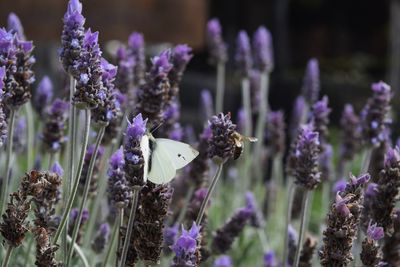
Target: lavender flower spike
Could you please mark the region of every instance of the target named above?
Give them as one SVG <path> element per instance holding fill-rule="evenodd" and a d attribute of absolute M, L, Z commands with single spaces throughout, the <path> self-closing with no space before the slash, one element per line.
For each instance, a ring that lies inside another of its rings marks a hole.
<path fill-rule="evenodd" d="M 380 245 L 376 242 L 384 237 L 384 229 L 381 227 L 377 227 L 376 223 L 372 224 L 370 221 L 367 232 L 367 236 L 362 243 L 362 250 L 360 256 L 363 266 L 381 266 L 380 264 L 382 256 L 381 257 L 380 249 Z"/>
<path fill-rule="evenodd" d="M 98 232 L 95 238 L 92 243 L 92 248 L 95 252 L 95 253 L 99 254 L 103 252 L 108 242 L 110 235 L 110 227 L 108 223 L 102 223 L 99 228 Z"/>
<path fill-rule="evenodd" d="M 342 137 L 343 142 L 340 148 L 340 152 L 342 160 L 352 160 L 357 152 L 361 149 L 361 136 L 360 121 L 359 117 L 355 113 L 352 104 L 346 104 L 343 111 L 340 123 L 343 130 L 343 139 Z"/>
<path fill-rule="evenodd" d="M 248 35 L 244 30 L 240 31 L 237 37 L 236 46 L 235 62 L 239 71 L 243 77 L 249 77 L 252 68 L 253 62 L 251 49 L 250 40 Z"/>
<path fill-rule="evenodd" d="M 178 85 L 182 78 L 184 72 L 188 64 L 192 58 L 193 56 L 192 52 L 192 48 L 185 44 L 181 44 L 176 46 L 175 46 L 172 52 L 171 59 L 171 60 L 173 67 L 170 72 L 169 74 L 170 84 L 171 82 L 171 87 L 174 88 Z"/>
<path fill-rule="evenodd" d="M 82 9 L 82 4 L 77 0 L 70 0 L 68 4 L 68 8 L 65 14 L 63 19 L 64 25 L 61 38 L 62 50 L 61 48 L 60 58 L 64 68 L 66 72 L 73 76 L 75 79 L 79 79 L 79 75 L 78 62 L 81 56 L 84 36 L 84 28 L 85 18 L 81 15 Z"/>
<path fill-rule="evenodd" d="M 134 85 L 137 86 L 141 85 L 143 81 L 145 74 L 146 67 L 145 58 L 145 47 L 144 38 L 142 34 L 140 33 L 134 32 L 129 36 L 128 43 L 128 56 L 132 58 L 134 62 L 133 68 Z"/>
<path fill-rule="evenodd" d="M 52 99 L 53 95 L 53 86 L 52 82 L 48 76 L 44 76 L 37 87 L 35 92 L 33 105 L 36 110 L 39 114 L 41 116 L 45 115 L 43 114 L 45 107 L 49 104 Z"/>
<path fill-rule="evenodd" d="M 207 22 L 207 27 L 206 38 L 208 47 L 210 55 L 210 62 L 213 64 L 224 63 L 226 62 L 228 58 L 227 51 L 227 47 L 223 39 L 221 26 L 219 20 L 215 18 L 212 19 Z"/>
<path fill-rule="evenodd" d="M 2 91 L 4 87 L 5 83 L 4 84 L 4 80 L 6 76 L 6 70 L 5 66 L 1 66 L 3 67 L 0 67 L 0 90 Z"/>
<path fill-rule="evenodd" d="M 254 65 L 262 72 L 272 72 L 274 66 L 273 49 L 272 38 L 270 33 L 264 26 L 260 26 L 254 34 L 253 39 Z"/>
<path fill-rule="evenodd" d="M 61 177 L 63 176 L 64 172 L 63 168 L 62 167 L 59 163 L 59 162 L 56 161 L 51 168 L 51 172 L 53 172 L 60 176 Z"/>
<path fill-rule="evenodd" d="M 315 132 L 311 130 L 310 126 L 306 125 L 308 126 L 303 126 L 299 135 L 298 140 L 295 151 L 295 162 L 294 175 L 296 179 L 296 184 L 300 185 L 310 190 L 314 189 L 320 182 L 320 173 L 318 170 L 318 161 L 319 145 L 320 145 L 318 132 Z"/>
<path fill-rule="evenodd" d="M 232 259 L 227 255 L 222 255 L 217 258 L 216 259 L 213 264 L 213 267 L 233 267 Z"/>
<path fill-rule="evenodd" d="M 302 94 L 306 100 L 309 105 L 312 105 L 318 98 L 320 90 L 320 77 L 319 64 L 317 59 L 313 58 L 308 61 L 306 69 L 306 72 L 304 77 L 302 90 Z"/>
<path fill-rule="evenodd" d="M 175 256 L 171 265 L 171 267 L 194 266 L 196 266 L 198 261 L 197 257 L 198 253 L 196 253 L 199 248 L 198 244 L 200 240 L 200 229 L 194 222 L 191 228 L 188 232 L 182 227 L 182 233 L 173 246 L 172 249 L 175 253 Z"/>
<path fill-rule="evenodd" d="M 269 251 L 264 254 L 264 267 L 277 267 L 279 266 L 277 262 L 276 263 L 275 253 L 273 251 Z"/>
<path fill-rule="evenodd" d="M 0 104 L 0 148 L 6 143 L 8 134 L 8 129 L 6 115 L 2 106 Z"/>
<path fill-rule="evenodd" d="M 24 30 L 21 22 L 19 18 L 15 13 L 11 12 L 8 17 L 7 24 L 7 29 L 12 32 L 16 34 L 19 40 L 23 41 L 26 40 L 24 33 Z"/>
<path fill-rule="evenodd" d="M 321 144 L 320 148 L 323 149 L 323 145 L 326 141 L 328 135 L 328 131 L 329 117 L 331 110 L 328 105 L 328 101 L 329 101 L 327 96 L 324 96 L 321 100 L 316 102 L 312 107 L 312 123 L 315 131 L 319 133 L 319 136 Z"/>

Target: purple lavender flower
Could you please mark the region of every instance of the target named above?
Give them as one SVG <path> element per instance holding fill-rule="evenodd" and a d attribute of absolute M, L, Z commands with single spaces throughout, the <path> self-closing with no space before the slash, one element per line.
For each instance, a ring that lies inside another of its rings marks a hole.
<path fill-rule="evenodd" d="M 24 33 L 24 30 L 21 22 L 19 18 L 15 13 L 11 12 L 8 17 L 7 22 L 7 30 L 12 32 L 12 33 L 17 35 L 18 39 L 22 41 L 26 40 Z"/>
<path fill-rule="evenodd" d="M 269 31 L 264 26 L 260 26 L 254 34 L 253 39 L 254 65 L 262 72 L 272 72 L 274 67 L 273 48 L 272 37 Z"/>
<path fill-rule="evenodd" d="M 257 205 L 257 203 L 253 193 L 249 191 L 245 194 L 246 205 L 247 209 L 251 210 L 252 211 L 252 215 L 250 219 L 250 225 L 257 228 L 263 227 L 264 223 L 263 215 L 262 214 Z"/>
<path fill-rule="evenodd" d="M 304 78 L 303 82 L 302 93 L 302 94 L 309 105 L 313 105 L 314 103 L 318 98 L 320 90 L 320 77 L 319 64 L 317 59 L 313 58 L 308 61 Z"/>
<path fill-rule="evenodd" d="M 240 31 L 237 37 L 236 44 L 236 50 L 235 59 L 236 65 L 239 71 L 243 77 L 249 77 L 253 63 L 251 48 L 250 41 L 248 34 L 244 30 Z"/>
<path fill-rule="evenodd" d="M 178 84 L 179 84 L 182 78 L 184 72 L 188 64 L 192 58 L 193 56 L 192 52 L 192 48 L 185 44 L 182 44 L 175 46 L 171 54 L 171 58 L 170 60 L 173 66 L 170 72 L 169 73 L 169 79 L 171 84 L 171 88 L 173 93 L 173 96 L 176 96 Z"/>
<path fill-rule="evenodd" d="M 101 159 L 104 153 L 104 147 L 100 146 L 97 153 L 93 169 L 92 178 L 91 176 L 89 191 L 92 196 L 96 195 L 97 190 L 97 186 L 99 178 L 100 167 Z M 83 167 L 79 182 L 79 189 L 83 191 L 86 181 L 89 177 L 88 178 L 88 174 L 90 162 L 94 155 L 95 149 L 95 145 L 90 145 L 87 150 L 84 159 Z"/>
<path fill-rule="evenodd" d="M 384 236 L 384 231 L 383 227 L 378 227 L 376 223 L 374 224 L 370 223 L 369 228 L 368 226 L 367 234 L 368 238 L 372 239 L 373 240 L 377 240 L 375 241 L 382 239 Z"/>
<path fill-rule="evenodd" d="M 366 142 L 370 145 L 374 147 L 378 147 L 385 139 L 385 130 L 386 126 L 389 122 L 388 119 L 388 115 L 390 108 L 390 103 L 392 96 L 391 90 L 390 86 L 385 83 L 381 81 L 377 83 L 372 84 L 373 97 L 369 98 L 361 113 L 361 123 L 363 136 Z"/>
<path fill-rule="evenodd" d="M 345 179 L 344 180 L 343 178 L 335 182 L 332 188 L 332 193 L 336 193 L 335 194 L 338 192 L 344 191 L 346 187 L 346 183 L 347 183 Z"/>
<path fill-rule="evenodd" d="M 328 181 L 332 179 L 333 163 L 332 165 L 333 150 L 332 146 L 326 143 L 323 147 L 323 151 L 320 155 L 319 162 L 319 167 L 321 171 L 321 179 L 324 181 Z"/>
<path fill-rule="evenodd" d="M 313 126 L 315 131 L 319 133 L 320 142 L 321 144 L 320 148 L 322 151 L 323 147 L 322 144 L 326 141 L 328 133 L 329 116 L 331 112 L 331 110 L 328 106 L 328 101 L 329 101 L 327 96 L 325 96 L 319 101 L 315 102 L 312 107 L 312 115 L 311 122 Z"/>
<path fill-rule="evenodd" d="M 256 69 L 251 69 L 249 78 L 250 84 L 251 102 L 251 106 L 252 114 L 258 114 L 260 105 L 260 94 L 261 90 L 260 85 L 261 87 L 260 78 L 260 71 Z"/>
<path fill-rule="evenodd" d="M 103 94 L 102 100 L 94 110 L 92 113 L 93 121 L 101 125 L 108 125 L 111 121 L 116 119 L 120 112 L 120 108 L 118 106 L 116 102 L 115 95 L 114 81 L 117 73 L 117 67 L 111 64 L 103 58 L 101 60 L 102 80 L 103 88 L 98 92 Z"/>
<path fill-rule="evenodd" d="M 286 140 L 285 129 L 286 127 L 284 119 L 284 113 L 281 111 L 270 111 L 268 116 L 265 137 L 265 141 L 270 154 L 275 156 L 279 155 L 283 155 L 285 151 L 285 138 Z"/>
<path fill-rule="evenodd" d="M 152 66 L 146 78 L 146 83 L 139 88 L 137 92 L 137 103 L 136 112 L 141 113 L 144 117 L 148 118 L 150 122 L 156 125 L 161 122 L 163 112 L 168 99 L 168 94 L 170 87 L 168 75 L 171 70 L 173 66 L 169 61 L 170 57 L 170 50 L 162 51 L 159 56 L 154 57 L 152 60 Z"/>
<path fill-rule="evenodd" d="M 272 251 L 267 251 L 264 255 L 264 267 L 278 267 L 278 263 L 276 261 L 275 255 L 274 251 L 270 250 Z"/>
<path fill-rule="evenodd" d="M 6 76 L 6 69 L 3 65 L 1 68 L 0 66 L 0 89 L 1 91 L 4 87 L 4 79 Z"/>
<path fill-rule="evenodd" d="M 168 227 L 164 229 L 164 245 L 166 249 L 168 249 L 172 247 L 176 242 L 177 239 L 177 235 L 179 231 L 179 226 L 178 224 L 174 224 L 174 225 Z"/>
<path fill-rule="evenodd" d="M 361 146 L 361 134 L 360 121 L 359 117 L 355 113 L 352 104 L 346 104 L 343 111 L 341 120 L 340 122 L 342 130 L 342 144 L 340 148 L 341 159 L 349 161 L 353 159 L 356 153 L 360 150 Z"/>
<path fill-rule="evenodd" d="M 233 137 L 236 127 L 232 122 L 230 118 L 230 113 L 226 114 L 221 113 L 216 116 L 213 116 L 209 122 L 210 127 L 212 131 L 212 136 L 209 141 L 209 147 L 208 154 L 210 158 L 219 162 L 225 162 L 234 155 L 235 143 Z"/>
<path fill-rule="evenodd" d="M 14 151 L 18 154 L 22 153 L 25 150 L 26 146 L 26 129 L 27 131 L 26 118 L 24 117 L 20 117 L 17 121 L 14 129 L 13 144 L 13 151 Z"/>
<path fill-rule="evenodd" d="M 52 99 L 53 95 L 53 86 L 52 82 L 48 76 L 44 76 L 37 87 L 35 93 L 33 104 L 34 107 L 41 117 L 43 115 L 45 107 L 49 104 Z"/>
<path fill-rule="evenodd" d="M 43 129 L 42 138 L 43 144 L 45 149 L 52 153 L 59 151 L 62 147 L 62 145 L 66 142 L 66 138 L 64 134 L 65 130 L 65 124 L 67 117 L 67 112 L 69 108 L 68 102 L 59 99 L 55 99 L 52 104 L 48 109 L 46 113 L 45 120 L 45 124 Z"/>
<path fill-rule="evenodd" d="M 98 32 L 93 32 L 89 28 L 85 33 L 82 44 L 82 48 L 81 55 L 76 64 L 79 71 L 79 77 L 76 77 L 77 81 L 76 91 L 73 100 L 75 104 L 78 108 L 89 108 L 91 109 L 96 107 L 104 101 L 102 78 L 101 56 L 102 54 L 98 42 Z"/>
<path fill-rule="evenodd" d="M 109 167 L 107 172 L 108 176 L 108 197 L 114 207 L 118 208 L 122 208 L 127 207 L 131 198 L 132 191 L 125 177 L 124 167 L 125 163 L 123 151 L 122 146 L 112 155 L 109 161 Z"/>
<path fill-rule="evenodd" d="M 133 58 L 134 66 L 133 70 L 134 84 L 136 86 L 138 86 L 142 84 L 145 74 L 146 67 L 145 60 L 145 47 L 144 38 L 142 34 L 140 33 L 134 32 L 129 36 L 128 43 L 128 56 Z"/>
<path fill-rule="evenodd" d="M 125 176 L 127 180 L 132 186 L 137 185 L 143 185 L 146 181 L 143 180 L 143 173 L 144 161 L 141 148 L 140 143 L 142 137 L 146 131 L 146 127 L 147 119 L 143 120 L 142 114 L 139 113 L 134 119 L 133 117 L 132 123 L 128 121 L 128 126 L 126 130 L 124 145 L 124 153 L 125 167 L 124 165 Z"/>
<path fill-rule="evenodd" d="M 298 140 L 295 151 L 295 159 L 294 176 L 296 179 L 296 184 L 300 185 L 310 190 L 314 189 L 320 182 L 320 173 L 318 170 L 318 161 L 319 145 L 320 145 L 318 132 L 312 131 L 309 125 L 305 125 L 307 126 L 303 126 L 299 134 Z"/>
<path fill-rule="evenodd" d="M 78 68 L 79 61 L 82 53 L 82 49 L 84 36 L 84 28 L 85 18 L 81 15 L 82 9 L 82 4 L 77 0 L 70 0 L 68 4 L 68 8 L 65 14 L 63 19 L 64 25 L 61 40 L 62 47 L 61 51 L 60 56 L 61 61 L 66 72 L 73 76 L 75 79 L 79 79 L 80 70 Z"/>
<path fill-rule="evenodd" d="M 1 104 L 0 107 L 0 148 L 4 145 L 7 139 L 8 133 L 8 129 L 6 115 L 2 106 Z"/>
<path fill-rule="evenodd" d="M 209 51 L 209 60 L 211 64 L 215 65 L 219 63 L 225 63 L 228 59 L 227 50 L 227 46 L 224 41 L 222 35 L 222 29 L 219 20 L 215 18 L 214 18 L 210 20 L 209 20 L 207 24 L 206 38 L 207 44 Z"/>
<path fill-rule="evenodd" d="M 70 213 L 69 219 L 69 223 L 70 227 L 68 229 L 69 232 L 68 235 L 72 236 L 72 232 L 75 227 L 75 224 L 79 214 L 79 210 L 77 208 L 73 208 Z M 80 241 L 82 234 L 83 227 L 85 224 L 89 219 L 89 213 L 88 209 L 85 208 L 82 213 L 82 217 L 81 222 L 79 226 L 79 230 L 77 240 L 77 241 L 75 242 L 80 243 Z"/>
<path fill-rule="evenodd" d="M 213 267 L 233 267 L 232 259 L 227 255 L 220 255 L 222 256 L 217 257 L 213 264 Z"/>
<path fill-rule="evenodd" d="M 103 252 L 109 240 L 110 236 L 110 227 L 108 223 L 102 223 L 99 228 L 98 232 L 95 238 L 92 243 L 92 248 L 95 253 L 99 254 Z"/>
<path fill-rule="evenodd" d="M 213 238 L 211 247 L 215 254 L 221 254 L 227 252 L 231 247 L 235 238 L 239 236 L 239 235 L 243 230 L 245 226 L 250 219 L 253 213 L 254 212 L 246 207 L 245 208 L 241 208 L 237 210 L 233 216 L 220 228 L 215 231 Z"/>
<path fill-rule="evenodd" d="M 51 172 L 54 172 L 55 173 L 61 177 L 63 176 L 64 172 L 64 171 L 62 167 L 59 163 L 59 162 L 56 161 L 52 166 L 51 168 Z"/>
<path fill-rule="evenodd" d="M 303 113 L 307 112 L 306 111 L 306 105 L 305 98 L 301 95 L 296 98 L 293 109 L 290 124 L 290 130 L 289 128 L 290 135 L 292 142 L 296 137 L 297 135 L 304 116 L 308 115 Z"/>
<path fill-rule="evenodd" d="M 126 47 L 124 46 L 120 46 L 117 51 L 116 56 L 117 63 L 118 69 L 116 78 L 115 83 L 116 87 L 124 94 L 128 93 L 131 89 L 134 83 L 134 75 L 133 70 L 135 66 L 135 60 L 132 56 L 128 56 Z"/>
<path fill-rule="evenodd" d="M 363 264 L 363 266 L 386 266 L 386 264 L 382 265 L 380 264 L 381 262 L 381 256 L 379 244 L 376 242 L 384 237 L 384 229 L 381 227 L 377 227 L 376 223 L 372 224 L 370 221 L 367 232 L 367 236 L 362 243 L 362 250 L 360 254 L 360 257 Z"/>
<path fill-rule="evenodd" d="M 182 227 L 182 232 L 181 236 L 177 239 L 176 243 L 172 247 L 173 252 L 174 250 L 175 256 L 170 267 L 182 267 L 187 266 L 185 267 L 197 266 L 198 259 L 197 258 L 197 252 L 199 248 L 198 244 L 200 240 L 200 228 L 194 222 L 189 232 Z"/>

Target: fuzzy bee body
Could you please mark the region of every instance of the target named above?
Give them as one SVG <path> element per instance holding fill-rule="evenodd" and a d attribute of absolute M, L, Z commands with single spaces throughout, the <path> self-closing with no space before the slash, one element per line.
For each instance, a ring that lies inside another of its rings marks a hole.
<path fill-rule="evenodd" d="M 234 161 L 235 160 L 239 158 L 243 152 L 244 146 L 244 141 L 255 142 L 257 141 L 257 138 L 244 136 L 239 133 L 235 131 L 233 135 L 233 137 L 235 144 L 233 156 Z"/>

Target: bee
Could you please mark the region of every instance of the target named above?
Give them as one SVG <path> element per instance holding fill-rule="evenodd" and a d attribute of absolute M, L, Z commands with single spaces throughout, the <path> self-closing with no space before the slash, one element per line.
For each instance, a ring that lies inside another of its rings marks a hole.
<path fill-rule="evenodd" d="M 233 134 L 233 139 L 235 143 L 234 152 L 233 156 L 234 160 L 238 159 L 241 155 L 243 151 L 244 147 L 244 141 L 255 142 L 257 141 L 257 138 L 253 137 L 244 136 L 239 133 L 235 131 Z"/>

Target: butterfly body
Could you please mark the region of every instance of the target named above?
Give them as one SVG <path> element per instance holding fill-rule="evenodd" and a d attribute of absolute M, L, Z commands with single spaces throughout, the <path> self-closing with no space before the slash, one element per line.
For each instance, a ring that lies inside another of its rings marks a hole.
<path fill-rule="evenodd" d="M 148 133 L 142 137 L 141 144 L 142 153 L 145 161 L 144 172 L 144 178 L 145 182 L 147 179 L 156 184 L 163 184 L 172 180 L 176 176 L 176 171 L 182 168 L 191 162 L 195 158 L 196 158 L 199 152 L 187 144 L 169 139 L 161 138 L 154 138 L 150 133 Z"/>

